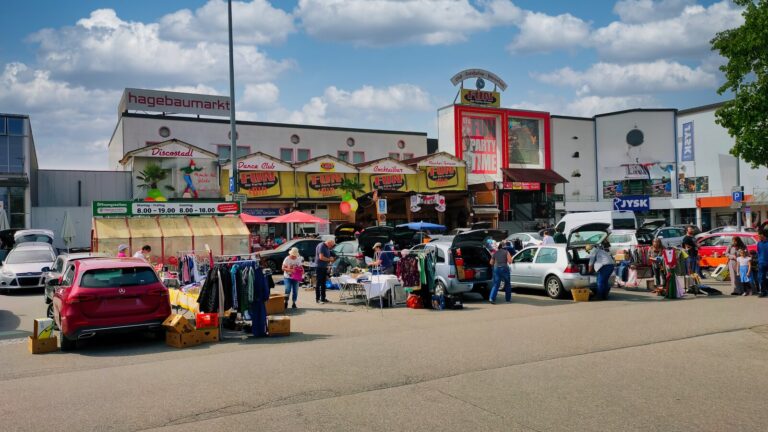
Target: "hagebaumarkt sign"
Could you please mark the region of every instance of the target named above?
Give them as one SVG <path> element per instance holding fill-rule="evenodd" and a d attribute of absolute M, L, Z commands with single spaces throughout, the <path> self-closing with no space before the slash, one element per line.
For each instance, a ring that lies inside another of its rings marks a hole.
<path fill-rule="evenodd" d="M 181 113 L 226 117 L 230 116 L 230 98 L 225 96 L 196 94 L 130 88 L 126 88 L 118 108 L 118 115 L 129 110 L 171 113 Z"/>
<path fill-rule="evenodd" d="M 241 210 L 239 202 L 142 202 L 120 201 L 93 201 L 93 217 L 118 217 L 141 216 L 174 215 L 186 216 L 217 215 L 239 214 Z"/>

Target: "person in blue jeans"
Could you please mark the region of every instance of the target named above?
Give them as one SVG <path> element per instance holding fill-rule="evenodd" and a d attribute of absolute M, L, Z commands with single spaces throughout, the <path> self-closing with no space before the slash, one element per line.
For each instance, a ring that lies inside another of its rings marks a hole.
<path fill-rule="evenodd" d="M 596 298 L 602 300 L 607 300 L 611 289 L 610 282 L 610 275 L 614 272 L 615 264 L 613 257 L 608 252 L 610 245 L 604 242 L 603 245 L 591 247 L 589 263 L 589 272 L 597 272 L 597 287 Z"/>
<path fill-rule="evenodd" d="M 505 247 L 500 247 L 492 252 L 492 256 L 490 263 L 493 269 L 493 285 L 490 293 L 489 300 L 491 304 L 495 304 L 495 300 L 499 290 L 501 282 L 504 282 L 505 286 L 505 298 L 506 302 L 511 302 L 511 289 L 510 270 L 509 266 L 512 262 L 512 257 Z"/>
<path fill-rule="evenodd" d="M 293 301 L 292 308 L 296 309 L 297 307 L 296 303 L 298 295 L 299 284 L 303 276 L 303 259 L 300 255 L 298 248 L 295 247 L 290 250 L 288 255 L 284 260 L 282 264 L 282 269 L 284 273 L 283 283 L 284 282 L 286 298 L 285 301 L 285 307 L 287 308 L 289 299 L 291 296 Z"/>
<path fill-rule="evenodd" d="M 757 274 L 758 276 L 758 286 L 760 290 L 759 297 L 764 297 L 768 296 L 768 282 L 766 278 L 768 275 L 768 237 L 765 230 L 761 230 L 759 236 L 759 241 L 757 244 L 758 268 Z"/>

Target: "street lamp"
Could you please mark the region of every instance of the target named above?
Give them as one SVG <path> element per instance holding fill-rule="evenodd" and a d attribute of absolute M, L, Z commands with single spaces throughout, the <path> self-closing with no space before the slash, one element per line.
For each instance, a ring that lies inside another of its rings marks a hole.
<path fill-rule="evenodd" d="M 235 114 L 235 97 L 234 74 L 233 51 L 232 6 L 232 1 L 228 0 L 228 28 L 229 50 L 229 73 L 230 95 L 230 138 L 231 142 L 230 153 L 230 159 L 231 163 L 230 172 L 230 193 L 234 195 L 238 190 L 237 154 L 237 148 L 236 144 L 237 138 Z"/>

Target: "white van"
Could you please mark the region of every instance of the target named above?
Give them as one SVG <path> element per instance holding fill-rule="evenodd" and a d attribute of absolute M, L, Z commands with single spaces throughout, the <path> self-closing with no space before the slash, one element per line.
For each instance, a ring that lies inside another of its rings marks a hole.
<path fill-rule="evenodd" d="M 574 228 L 590 223 L 609 223 L 609 230 L 637 230 L 637 221 L 633 211 L 623 210 L 617 210 L 615 211 L 604 211 L 590 212 L 570 213 L 565 215 L 556 225 L 556 230 L 562 229 L 563 234 L 567 237 Z"/>

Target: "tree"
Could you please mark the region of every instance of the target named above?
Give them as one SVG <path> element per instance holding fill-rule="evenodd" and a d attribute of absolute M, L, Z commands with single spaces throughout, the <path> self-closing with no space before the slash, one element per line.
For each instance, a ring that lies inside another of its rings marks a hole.
<path fill-rule="evenodd" d="M 735 98 L 726 102 L 715 112 L 716 123 L 726 128 L 731 136 L 735 138 L 735 144 L 730 153 L 748 162 L 755 168 L 759 166 L 768 166 L 768 0 L 733 0 L 734 3 L 745 8 L 743 15 L 745 22 L 739 27 L 720 32 L 711 40 L 712 48 L 729 61 L 719 68 L 725 75 L 726 82 L 717 90 L 719 95 L 729 91 L 733 92 Z"/>
<path fill-rule="evenodd" d="M 151 164 L 146 165 L 143 171 L 140 171 L 136 178 L 143 183 L 137 185 L 138 188 L 145 189 L 157 189 L 159 183 L 165 180 L 168 176 L 168 172 L 157 164 L 149 163 Z M 170 191 L 174 190 L 173 186 L 166 185 L 165 188 Z"/>

